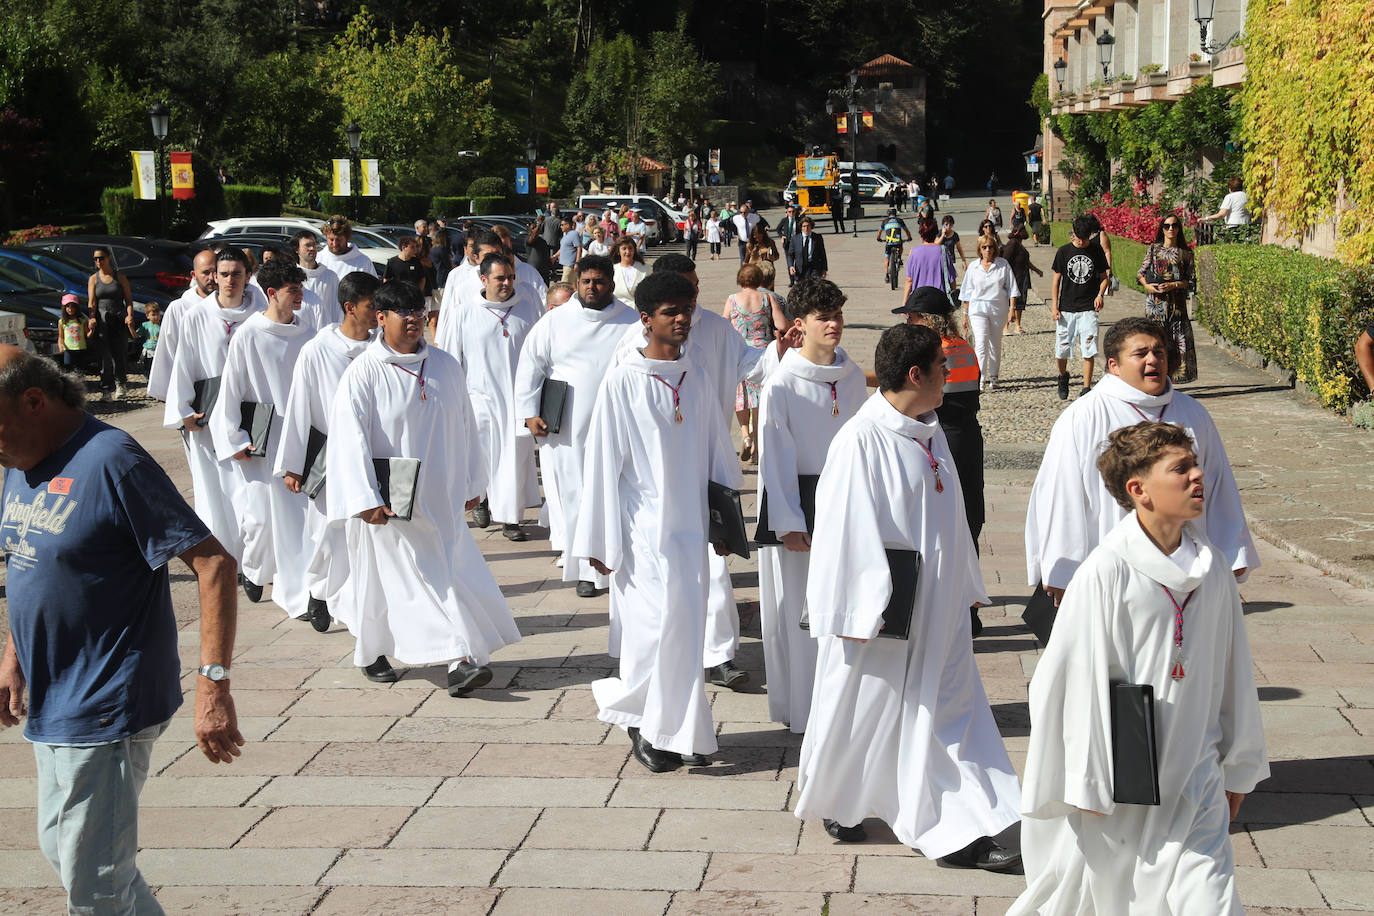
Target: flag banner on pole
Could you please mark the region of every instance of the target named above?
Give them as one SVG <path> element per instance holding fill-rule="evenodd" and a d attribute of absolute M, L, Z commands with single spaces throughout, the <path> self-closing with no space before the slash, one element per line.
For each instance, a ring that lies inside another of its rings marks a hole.
<path fill-rule="evenodd" d="M 380 178 L 377 159 L 360 159 L 361 193 L 363 197 L 381 197 Z"/>
<path fill-rule="evenodd" d="M 351 183 L 351 164 L 349 158 L 339 159 L 332 159 L 333 165 L 333 179 L 332 194 L 336 197 L 350 196 L 352 192 Z"/>
<path fill-rule="evenodd" d="M 141 150 L 132 151 L 133 175 L 132 185 L 137 199 L 148 200 L 155 200 L 157 196 L 157 190 L 155 156 L 153 151 Z"/>
<path fill-rule="evenodd" d="M 870 131 L 874 129 L 874 116 L 872 111 L 865 111 L 862 115 L 862 129 Z"/>
<path fill-rule="evenodd" d="M 536 193 L 544 194 L 548 192 L 549 184 L 548 175 L 548 171 L 546 167 L 535 167 L 535 189 Z"/>
<path fill-rule="evenodd" d="M 193 199 L 195 195 L 191 153 L 174 151 L 169 153 L 172 178 L 173 198 L 180 200 Z"/>
<path fill-rule="evenodd" d="M 721 150 L 718 148 L 708 150 L 708 170 L 712 173 L 719 173 L 721 170 Z"/>
<path fill-rule="evenodd" d="M 846 114 L 835 115 L 836 130 L 837 134 L 843 135 L 848 132 L 848 118 Z"/>

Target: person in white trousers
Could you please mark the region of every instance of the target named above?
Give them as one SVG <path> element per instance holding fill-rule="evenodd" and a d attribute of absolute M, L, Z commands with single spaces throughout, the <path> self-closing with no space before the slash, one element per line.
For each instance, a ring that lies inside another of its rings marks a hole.
<path fill-rule="evenodd" d="M 1022 294 L 1005 259 L 1001 257 L 998 244 L 991 236 L 980 236 L 978 243 L 979 260 L 966 268 L 959 295 L 965 310 L 965 325 L 978 362 L 984 389 L 996 389 L 998 380 L 1003 331 L 1010 310 Z"/>

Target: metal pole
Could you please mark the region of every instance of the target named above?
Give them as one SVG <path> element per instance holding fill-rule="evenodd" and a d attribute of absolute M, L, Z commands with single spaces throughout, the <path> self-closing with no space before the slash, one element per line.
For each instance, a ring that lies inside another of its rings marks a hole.
<path fill-rule="evenodd" d="M 164 164 L 163 142 L 159 140 L 157 148 L 157 173 L 161 234 L 164 239 L 168 236 L 168 218 L 165 188 L 166 168 Z"/>
<path fill-rule="evenodd" d="M 857 105 L 851 104 L 849 111 L 852 149 L 851 168 L 851 200 L 848 214 L 852 224 L 852 237 L 857 238 L 857 222 L 859 210 L 859 189 L 857 177 L 857 140 L 859 128 L 858 110 Z"/>

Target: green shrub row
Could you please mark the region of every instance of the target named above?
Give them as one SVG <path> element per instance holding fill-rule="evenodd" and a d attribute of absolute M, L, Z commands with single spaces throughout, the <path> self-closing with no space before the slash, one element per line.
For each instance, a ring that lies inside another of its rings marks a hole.
<path fill-rule="evenodd" d="M 158 200 L 138 200 L 132 187 L 105 188 L 100 199 L 101 208 L 109 234 L 128 236 L 158 235 L 161 227 Z"/>
<path fill-rule="evenodd" d="M 1360 332 L 1374 319 L 1374 268 L 1351 268 L 1335 261 L 1272 245 L 1225 244 L 1200 247 L 1198 261 L 1199 291 L 1198 319 L 1210 330 L 1231 342 L 1251 348 L 1270 361 L 1290 371 L 1331 410 L 1344 411 L 1354 402 L 1369 396 L 1353 355 L 1353 346 Z"/>
<path fill-rule="evenodd" d="M 247 217 L 281 214 L 282 196 L 277 188 L 269 187 L 231 184 L 222 186 L 226 216 L 231 217 Z"/>

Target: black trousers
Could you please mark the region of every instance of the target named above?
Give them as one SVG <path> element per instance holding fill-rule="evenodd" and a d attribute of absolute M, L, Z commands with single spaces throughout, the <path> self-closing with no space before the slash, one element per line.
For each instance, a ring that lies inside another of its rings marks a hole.
<path fill-rule="evenodd" d="M 971 425 L 958 425 L 941 423 L 941 427 L 945 434 L 959 478 L 964 502 L 967 522 L 976 547 L 985 521 L 984 478 L 984 441 L 981 427 L 975 423 Z"/>
<path fill-rule="evenodd" d="M 127 356 L 130 333 L 125 322 L 126 312 L 122 311 L 97 314 L 97 336 L 94 342 L 100 368 L 102 389 L 113 388 L 116 384 L 125 385 L 127 381 Z"/>

